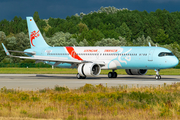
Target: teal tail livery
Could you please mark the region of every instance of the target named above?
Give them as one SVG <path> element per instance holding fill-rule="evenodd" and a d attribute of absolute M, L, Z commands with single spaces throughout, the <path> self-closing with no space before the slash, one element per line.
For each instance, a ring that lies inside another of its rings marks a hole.
<path fill-rule="evenodd" d="M 82 79 L 93 76 L 94 77 L 99 75 L 102 69 L 112 70 L 112 72 L 109 72 L 108 75 L 109 78 L 117 78 L 117 72 L 114 70 L 120 69 L 124 69 L 128 75 L 145 75 L 149 69 L 155 69 L 156 73 L 155 79 L 161 79 L 159 72 L 161 69 L 165 69 L 174 67 L 178 65 L 179 61 L 175 55 L 169 50 L 165 48 L 152 46 L 149 43 L 149 47 L 140 47 L 142 46 L 136 47 L 131 46 L 123 47 L 119 46 L 119 47 L 74 47 L 70 46 L 64 47 L 52 47 L 47 44 L 37 26 L 33 18 L 31 17 L 27 17 L 27 21 L 31 48 L 21 51 L 11 50 L 7 50 L 3 43 L 2 44 L 6 54 L 11 57 L 16 57 L 24 59 L 31 59 L 36 61 L 36 63 L 41 62 L 54 66 L 58 67 L 69 68 L 77 68 L 77 78 Z M 28 56 L 13 56 L 8 52 L 17 52 L 26 54 Z"/>
<path fill-rule="evenodd" d="M 31 17 L 27 17 L 27 22 L 29 35 L 31 48 L 37 47 L 41 48 L 39 47 L 49 47 L 49 46 L 45 41 L 43 37 L 36 24 L 33 18 Z"/>

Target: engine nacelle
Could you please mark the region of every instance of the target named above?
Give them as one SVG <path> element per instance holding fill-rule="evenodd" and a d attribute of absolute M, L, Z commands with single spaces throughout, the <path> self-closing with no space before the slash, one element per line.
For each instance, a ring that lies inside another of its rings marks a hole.
<path fill-rule="evenodd" d="M 146 69 L 126 69 L 126 73 L 129 75 L 145 75 L 146 74 L 148 70 Z"/>
<path fill-rule="evenodd" d="M 83 64 L 79 64 L 78 69 L 78 73 L 82 76 L 98 76 L 100 74 L 101 70 L 101 68 L 99 64 L 93 63 L 85 63 Z"/>

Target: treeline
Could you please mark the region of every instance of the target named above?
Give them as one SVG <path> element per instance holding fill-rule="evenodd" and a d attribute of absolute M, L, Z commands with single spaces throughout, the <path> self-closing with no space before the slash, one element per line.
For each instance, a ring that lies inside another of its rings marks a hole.
<path fill-rule="evenodd" d="M 40 19 L 38 12 L 34 13 L 33 17 L 44 37 L 47 43 L 52 46 L 95 46 L 147 46 L 149 41 L 152 45 L 156 45 L 168 48 L 170 50 L 180 59 L 180 47 L 178 43 L 180 43 L 180 12 L 174 12 L 170 13 L 166 10 L 162 10 L 158 9 L 154 12 L 149 13 L 146 11 L 141 12 L 136 10 L 132 11 L 127 9 L 118 9 L 114 7 L 101 7 L 100 10 L 92 12 L 88 14 L 80 13 L 80 15 L 76 14 L 72 16 L 67 16 L 66 19 L 56 18 Z M 9 21 L 5 20 L 0 21 L 0 42 L 5 44 L 8 49 L 17 50 L 21 51 L 30 47 L 29 42 L 27 26 L 27 21 L 19 17 L 15 16 L 13 20 Z M 0 61 L 4 63 L 21 62 L 22 60 L 14 58 L 4 58 L 5 56 L 4 52 L 0 51 Z M 17 55 L 17 52 L 12 54 Z M 0 49 L 2 49 L 1 45 Z"/>
<path fill-rule="evenodd" d="M 101 7 L 100 10 L 86 14 L 82 13 L 71 16 L 67 16 L 66 19 L 56 18 L 50 18 L 47 20 L 43 20 L 39 18 L 38 12 L 35 12 L 33 17 L 41 31 L 46 34 L 47 37 L 52 37 L 55 33 L 60 31 L 64 32 L 68 32 L 75 35 L 73 37 L 77 38 L 78 42 L 86 39 L 90 45 L 94 45 L 95 42 L 100 40 L 103 38 L 114 38 L 118 40 L 119 36 L 126 38 L 127 42 L 131 42 L 144 34 L 145 37 L 150 36 L 153 42 L 161 44 L 169 44 L 173 42 L 180 43 L 180 12 L 173 12 L 171 13 L 165 9 L 163 10 L 158 9 L 154 12 L 150 12 L 144 11 L 143 12 L 135 10 L 132 11 L 127 9 L 119 9 L 112 7 L 104 7 L 106 8 Z M 7 36 L 11 34 L 16 34 L 22 32 L 27 33 L 27 25 L 26 20 L 24 20 L 20 17 L 15 16 L 13 20 L 9 21 L 5 19 L 0 22 L 0 31 L 4 31 Z"/>

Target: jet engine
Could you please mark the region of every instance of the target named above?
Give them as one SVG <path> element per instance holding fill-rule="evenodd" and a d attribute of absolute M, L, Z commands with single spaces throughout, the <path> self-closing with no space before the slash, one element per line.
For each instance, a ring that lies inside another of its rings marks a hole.
<path fill-rule="evenodd" d="M 147 69 L 125 69 L 126 73 L 129 75 L 145 75 L 147 73 Z"/>
<path fill-rule="evenodd" d="M 101 68 L 99 64 L 93 63 L 86 63 L 82 64 L 79 64 L 78 68 L 78 72 L 80 75 L 81 76 L 98 76 L 100 74 L 101 70 Z"/>

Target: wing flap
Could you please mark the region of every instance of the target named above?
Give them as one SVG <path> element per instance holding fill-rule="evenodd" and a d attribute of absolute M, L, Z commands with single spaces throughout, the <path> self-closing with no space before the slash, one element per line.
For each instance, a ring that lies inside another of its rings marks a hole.
<path fill-rule="evenodd" d="M 52 57 L 25 57 L 21 56 L 18 58 L 26 59 L 30 59 L 40 61 L 47 61 L 56 62 L 69 63 L 79 63 L 77 64 L 82 63 L 84 62 L 78 60 L 74 60 L 64 59 L 56 57 L 52 58 L 54 57 L 50 58 Z"/>

